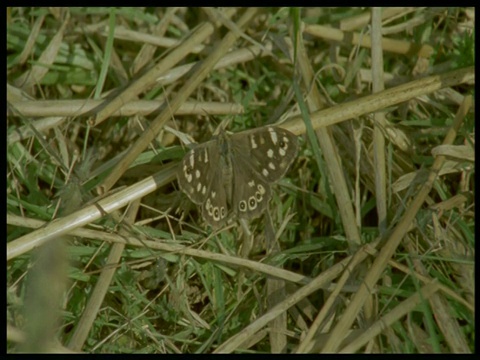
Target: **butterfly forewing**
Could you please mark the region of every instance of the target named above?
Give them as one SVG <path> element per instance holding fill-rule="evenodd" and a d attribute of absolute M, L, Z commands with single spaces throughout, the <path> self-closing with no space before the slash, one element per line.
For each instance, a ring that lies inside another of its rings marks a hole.
<path fill-rule="evenodd" d="M 247 162 L 250 166 L 253 169 L 268 182 L 274 182 L 280 179 L 286 172 L 296 156 L 298 148 L 298 144 L 297 137 L 290 132 L 283 129 L 269 126 L 262 128 L 248 131 L 232 135 L 232 147 L 236 157 L 244 157 L 248 158 Z"/>

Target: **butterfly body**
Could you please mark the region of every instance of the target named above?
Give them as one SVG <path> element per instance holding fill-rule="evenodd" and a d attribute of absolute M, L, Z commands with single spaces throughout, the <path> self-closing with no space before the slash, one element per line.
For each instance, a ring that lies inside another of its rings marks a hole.
<path fill-rule="evenodd" d="M 223 225 L 232 217 L 251 219 L 260 216 L 267 206 L 271 195 L 270 184 L 280 179 L 286 172 L 296 156 L 298 145 L 296 136 L 287 130 L 270 126 L 229 135 L 222 132 L 211 140 L 195 147 L 186 154 L 177 175 L 181 190 L 196 204 L 201 205 L 203 218 L 213 227 L 217 228 Z"/>

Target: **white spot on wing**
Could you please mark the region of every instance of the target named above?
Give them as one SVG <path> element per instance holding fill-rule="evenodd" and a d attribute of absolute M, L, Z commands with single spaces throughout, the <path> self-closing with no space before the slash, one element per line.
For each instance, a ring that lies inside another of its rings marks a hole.
<path fill-rule="evenodd" d="M 269 128 L 269 131 L 271 139 L 273 143 L 274 144 L 276 145 L 278 141 L 278 137 L 276 132 L 275 129 L 271 128 Z"/>
<path fill-rule="evenodd" d="M 259 146 L 258 145 L 255 140 L 255 138 L 252 134 L 250 137 L 251 147 L 253 149 L 255 149 Z"/>
<path fill-rule="evenodd" d="M 190 167 L 193 167 L 194 165 L 194 151 L 192 150 L 190 154 L 189 161 L 190 163 Z"/>

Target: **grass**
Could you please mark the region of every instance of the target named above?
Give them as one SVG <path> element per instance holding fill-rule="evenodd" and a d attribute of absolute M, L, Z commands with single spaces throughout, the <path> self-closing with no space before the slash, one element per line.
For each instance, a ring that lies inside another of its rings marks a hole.
<path fill-rule="evenodd" d="M 229 8 L 7 8 L 7 352 L 172 353 L 269 353 L 273 352 L 462 353 L 474 352 L 474 118 L 471 104 L 474 93 L 474 8 L 384 8 L 382 27 L 375 9 L 349 8 L 253 9 Z M 199 210 L 178 188 L 175 172 L 191 141 L 206 142 L 224 121 L 232 133 L 279 122 L 299 137 L 300 152 L 287 174 L 274 187 L 268 213 L 249 223 L 233 222 L 217 232 L 206 226 Z"/>

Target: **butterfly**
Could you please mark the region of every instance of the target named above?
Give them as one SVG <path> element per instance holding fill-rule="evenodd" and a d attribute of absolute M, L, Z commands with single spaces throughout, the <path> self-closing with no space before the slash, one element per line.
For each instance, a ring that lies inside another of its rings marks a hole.
<path fill-rule="evenodd" d="M 229 135 L 224 130 L 210 140 L 193 148 L 184 157 L 177 173 L 177 177 L 180 188 L 190 199 L 194 203 L 201 206 L 203 219 L 215 229 L 221 227 L 232 217 L 251 219 L 259 217 L 267 207 L 271 194 L 271 184 L 282 178 L 296 157 L 298 149 L 298 139 L 294 134 L 285 129 L 271 126 L 267 126 Z"/>

